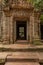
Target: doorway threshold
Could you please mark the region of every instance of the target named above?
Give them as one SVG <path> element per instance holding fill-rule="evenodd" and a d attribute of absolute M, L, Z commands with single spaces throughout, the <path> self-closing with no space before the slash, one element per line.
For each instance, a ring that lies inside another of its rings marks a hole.
<path fill-rule="evenodd" d="M 18 40 L 15 42 L 20 43 L 28 43 L 28 40 Z"/>

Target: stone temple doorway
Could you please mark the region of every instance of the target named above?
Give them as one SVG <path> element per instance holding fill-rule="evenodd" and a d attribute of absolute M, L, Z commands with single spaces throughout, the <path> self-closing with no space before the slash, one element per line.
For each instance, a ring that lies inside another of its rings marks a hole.
<path fill-rule="evenodd" d="M 16 21 L 16 40 L 26 40 L 26 26 L 27 28 L 26 24 L 27 25 L 26 21 Z"/>

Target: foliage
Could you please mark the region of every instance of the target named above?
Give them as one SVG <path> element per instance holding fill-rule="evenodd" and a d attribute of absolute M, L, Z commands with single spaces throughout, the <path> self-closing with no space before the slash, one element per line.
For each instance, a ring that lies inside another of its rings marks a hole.
<path fill-rule="evenodd" d="M 36 9 L 40 9 L 43 8 L 43 0 L 26 0 L 32 3 Z"/>
<path fill-rule="evenodd" d="M 43 8 L 43 0 L 27 0 L 27 1 L 32 3 L 36 9 L 40 9 Z M 5 4 L 9 2 L 9 0 L 4 0 L 4 2 Z"/>
<path fill-rule="evenodd" d="M 42 25 L 43 23 L 43 14 L 41 14 L 40 18 Z"/>
<path fill-rule="evenodd" d="M 2 4 L 3 2 L 3 6 L 8 6 L 8 0 L 3 0 Z"/>
<path fill-rule="evenodd" d="M 4 0 L 5 3 L 8 3 L 8 0 Z"/>
<path fill-rule="evenodd" d="M 43 15 L 41 15 L 40 20 L 43 20 Z"/>
<path fill-rule="evenodd" d="M 32 3 L 35 9 L 41 11 L 42 10 L 43 12 L 43 0 L 27 0 L 27 1 Z M 10 0 L 4 0 L 4 3 L 7 5 L 9 1 Z M 43 15 L 42 13 L 40 19 L 42 20 L 43 19 Z"/>
<path fill-rule="evenodd" d="M 34 2 L 32 4 L 34 5 L 35 9 L 41 11 L 41 14 L 40 19 L 42 23 L 43 21 L 43 0 L 31 0 Z"/>

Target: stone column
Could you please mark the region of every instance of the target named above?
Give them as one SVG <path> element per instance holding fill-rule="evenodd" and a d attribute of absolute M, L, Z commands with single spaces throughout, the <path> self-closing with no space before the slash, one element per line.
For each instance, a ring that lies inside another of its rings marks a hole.
<path fill-rule="evenodd" d="M 27 34 L 26 35 L 28 36 L 26 37 L 28 42 L 30 42 L 30 23 L 28 19 L 27 24 Z"/>
<path fill-rule="evenodd" d="M 32 28 L 33 32 L 31 33 L 33 33 L 32 37 L 32 41 L 34 44 L 34 25 L 35 27 L 34 22 L 34 13 L 32 16 L 32 24 L 33 30 Z"/>
<path fill-rule="evenodd" d="M 3 12 L 3 43 L 8 44 L 9 44 L 9 29 L 10 31 L 9 27 L 10 19 L 11 18 L 7 17 L 6 16 Z"/>
<path fill-rule="evenodd" d="M 40 25 L 40 19 L 38 19 L 38 36 L 39 42 L 41 37 Z"/>
<path fill-rule="evenodd" d="M 12 43 L 13 43 L 13 27 L 12 16 L 7 16 L 3 13 L 4 14 L 3 19 L 3 43 L 7 44 Z"/>
<path fill-rule="evenodd" d="M 10 17 L 8 15 L 6 18 L 6 39 L 8 45 L 10 42 Z"/>
<path fill-rule="evenodd" d="M 40 38 L 40 27 L 39 29 L 40 25 L 40 23 L 39 25 L 40 21 L 38 17 L 37 18 L 38 14 L 37 13 L 37 16 L 35 16 L 35 23 L 33 24 L 35 24 L 34 28 L 35 34 L 34 38 L 35 44 L 39 44 Z"/>
<path fill-rule="evenodd" d="M 10 21 L 9 26 L 9 34 L 10 44 L 14 43 L 13 42 L 13 22 L 12 17 L 11 15 L 10 19 L 9 23 Z"/>
<path fill-rule="evenodd" d="M 33 12 L 30 16 L 30 42 L 32 43 L 34 40 L 34 16 Z"/>
<path fill-rule="evenodd" d="M 6 43 L 6 17 L 4 13 L 3 14 L 3 43 Z"/>
<path fill-rule="evenodd" d="M 30 30 L 29 28 L 30 32 L 29 35 L 30 33 L 30 44 L 32 39 L 31 36 L 31 15 L 30 17 Z"/>
<path fill-rule="evenodd" d="M 39 30 L 39 26 L 38 28 L 39 23 L 37 22 L 40 20 L 35 19 L 35 30 L 34 28 L 35 32 L 35 39 L 39 39 L 39 34 L 38 36 Z"/>
<path fill-rule="evenodd" d="M 39 39 L 41 39 L 41 35 L 40 26 L 40 18 L 39 20 L 39 24 L 38 22 L 39 26 L 38 30 L 39 28 Z"/>
<path fill-rule="evenodd" d="M 14 32 L 12 33 L 14 33 L 13 37 L 14 35 L 14 44 L 16 41 L 16 21 L 14 19 L 13 23 L 14 22 L 13 28 L 14 26 Z"/>

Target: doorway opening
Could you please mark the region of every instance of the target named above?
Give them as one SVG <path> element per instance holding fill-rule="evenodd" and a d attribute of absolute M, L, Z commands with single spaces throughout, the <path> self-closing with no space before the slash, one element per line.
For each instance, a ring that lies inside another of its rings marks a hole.
<path fill-rule="evenodd" d="M 40 23 L 40 28 L 41 36 L 41 40 L 43 40 L 43 23 Z"/>
<path fill-rule="evenodd" d="M 38 64 L 43 65 L 43 63 L 41 62 Z"/>
<path fill-rule="evenodd" d="M 16 39 L 19 40 L 26 40 L 26 35 L 27 29 L 26 31 L 27 27 L 27 22 L 25 21 L 16 21 Z"/>

